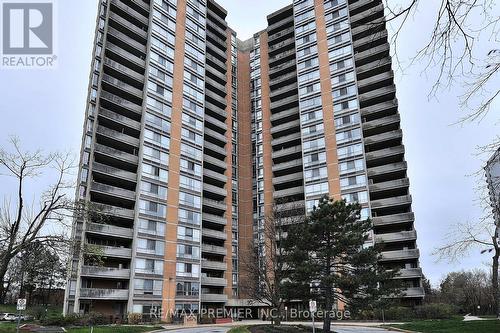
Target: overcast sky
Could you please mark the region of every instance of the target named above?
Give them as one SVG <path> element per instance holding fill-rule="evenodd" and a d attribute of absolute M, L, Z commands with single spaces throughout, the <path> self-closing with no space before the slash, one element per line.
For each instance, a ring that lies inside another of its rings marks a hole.
<path fill-rule="evenodd" d="M 399 101 L 409 174 L 418 234 L 418 243 L 421 253 L 421 267 L 435 285 L 447 272 L 463 268 L 486 267 L 482 264 L 491 260 L 486 256 L 475 253 L 457 264 L 437 263 L 431 254 L 436 247 L 443 243 L 443 237 L 457 221 L 478 219 L 482 211 L 475 204 L 474 185 L 484 180 L 466 176 L 482 168 L 488 156 L 475 156 L 477 146 L 491 142 L 496 134 L 500 133 L 497 119 L 499 107 L 495 105 L 487 118 L 480 123 L 463 126 L 452 125 L 461 115 L 458 104 L 459 86 L 440 94 L 439 100 L 428 100 L 427 95 L 432 85 L 431 78 L 436 71 L 430 69 L 426 76 L 422 74 L 424 66 L 418 64 L 403 73 L 396 71 L 397 96 Z M 58 1 L 57 26 L 58 54 L 58 68 L 51 70 L 0 70 L 0 144 L 5 144 L 9 135 L 14 134 L 21 138 L 25 147 L 53 150 L 72 150 L 75 154 L 79 151 L 89 73 L 97 4 L 97 0 L 75 1 Z M 266 15 L 290 3 L 282 0 L 219 0 L 220 4 L 228 10 L 228 22 L 241 39 L 247 39 L 254 33 L 266 27 Z M 417 16 L 402 33 L 399 47 L 401 60 L 406 61 L 425 40 L 432 18 L 432 9 L 421 8 Z M 5 195 L 13 188 L 10 182 L 2 178 L 0 185 L 0 197 Z M 29 189 L 43 188 L 43 179 Z"/>

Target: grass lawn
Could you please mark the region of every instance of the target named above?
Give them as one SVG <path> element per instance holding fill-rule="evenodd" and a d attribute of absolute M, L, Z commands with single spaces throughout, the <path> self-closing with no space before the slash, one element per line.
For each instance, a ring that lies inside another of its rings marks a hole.
<path fill-rule="evenodd" d="M 415 321 L 400 325 L 391 325 L 392 327 L 414 331 L 425 333 L 496 333 L 500 332 L 500 320 L 492 320 L 470 321 L 464 322 L 462 316 L 461 318 L 442 320 L 427 320 Z"/>
<path fill-rule="evenodd" d="M 94 327 L 93 333 L 137 333 L 148 332 L 162 328 L 158 326 L 102 326 L 100 327 Z M 10 323 L 0 322 L 0 333 L 16 333 L 16 323 Z M 68 328 L 66 329 L 68 333 L 89 333 L 90 331 L 89 327 L 81 327 L 79 328 Z"/>

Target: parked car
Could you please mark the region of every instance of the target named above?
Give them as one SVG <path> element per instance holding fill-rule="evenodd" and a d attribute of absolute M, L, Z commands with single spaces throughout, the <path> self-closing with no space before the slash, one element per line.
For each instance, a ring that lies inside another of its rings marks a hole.
<path fill-rule="evenodd" d="M 16 321 L 18 319 L 18 315 L 13 313 L 6 313 L 3 318 L 3 320 L 8 321 Z"/>

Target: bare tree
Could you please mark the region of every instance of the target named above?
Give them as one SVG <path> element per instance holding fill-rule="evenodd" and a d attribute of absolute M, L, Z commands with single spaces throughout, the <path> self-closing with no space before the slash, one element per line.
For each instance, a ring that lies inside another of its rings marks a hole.
<path fill-rule="evenodd" d="M 40 150 L 33 151 L 23 150 L 18 139 L 14 137 L 10 140 L 10 149 L 8 150 L 0 147 L 0 176 L 14 178 L 15 194 L 14 204 L 9 197 L 5 198 L 4 205 L 0 209 L 0 303 L 4 303 L 6 291 L 6 283 L 5 279 L 11 262 L 16 256 L 36 242 L 45 246 L 56 248 L 68 240 L 65 230 L 74 205 L 73 200 L 69 198 L 66 191 L 74 186 L 66 179 L 73 167 L 71 155 L 56 153 L 45 153 Z M 28 203 L 26 197 L 26 188 L 43 177 L 44 180 L 52 179 L 52 183 L 48 186 L 46 190 L 36 194 L 36 202 Z"/>
<path fill-rule="evenodd" d="M 500 262 L 500 150 L 499 148 L 490 160 L 485 168 L 487 177 L 487 186 L 478 186 L 479 202 L 483 208 L 484 215 L 477 221 L 472 222 L 468 221 L 458 223 L 447 236 L 447 244 L 437 249 L 435 253 L 441 259 L 446 259 L 450 261 L 459 261 L 465 255 L 474 250 L 479 250 L 481 254 L 492 253 L 491 267 L 492 271 L 492 285 L 494 300 L 494 310 L 500 320 L 499 260 Z"/>
<path fill-rule="evenodd" d="M 263 225 L 258 227 L 260 227 L 258 239 L 251 246 L 250 255 L 242 258 L 240 264 L 241 272 L 247 276 L 249 283 L 241 286 L 243 292 L 249 296 L 253 301 L 267 305 L 272 310 L 271 319 L 274 324 L 280 325 L 284 305 L 287 299 L 287 290 L 284 284 L 290 275 L 290 266 L 286 264 L 284 251 L 282 244 L 287 235 L 286 230 L 289 226 L 302 222 L 305 217 L 304 207 L 291 202 L 280 202 L 273 205 L 272 213 L 265 217 Z M 286 205 L 286 209 L 282 208 Z"/>
<path fill-rule="evenodd" d="M 467 115 L 461 119 L 462 122 L 480 120 L 487 114 L 491 106 L 500 94 L 500 90 L 496 79 L 500 69 L 500 50 L 493 47 L 484 54 L 475 49 L 479 39 L 488 39 L 494 42 L 498 40 L 500 18 L 498 2 L 494 0 L 441 0 L 435 1 L 409 0 L 403 1 L 383 0 L 387 12 L 386 21 L 393 25 L 394 33 L 391 40 L 396 45 L 395 54 L 397 60 L 397 45 L 399 34 L 413 17 L 423 21 L 423 17 L 418 17 L 419 9 L 425 8 L 427 16 L 433 10 L 434 21 L 432 30 L 424 46 L 420 48 L 412 59 L 412 63 L 423 61 L 427 64 L 425 69 L 436 68 L 438 73 L 429 96 L 434 96 L 443 88 L 448 88 L 457 83 L 463 84 L 465 91 L 460 99 L 461 107 L 467 110 Z"/>

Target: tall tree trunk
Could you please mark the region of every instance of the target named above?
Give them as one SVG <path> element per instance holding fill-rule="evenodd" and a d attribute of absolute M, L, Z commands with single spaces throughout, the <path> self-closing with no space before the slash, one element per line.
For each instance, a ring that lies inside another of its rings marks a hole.
<path fill-rule="evenodd" d="M 326 333 L 330 333 L 331 331 L 331 321 L 330 312 L 332 308 L 332 295 L 330 286 L 327 286 L 325 294 L 325 306 L 324 313 L 323 328 L 323 332 Z"/>
<path fill-rule="evenodd" d="M 499 267 L 500 249 L 497 245 L 495 248 L 495 255 L 493 256 L 493 260 L 492 269 L 493 267 L 492 275 L 492 279 L 493 293 L 494 301 L 493 306 L 494 304 L 494 309 L 493 309 L 497 317 L 497 319 L 500 319 L 500 298 L 499 283 L 498 279 L 499 275 Z"/>

